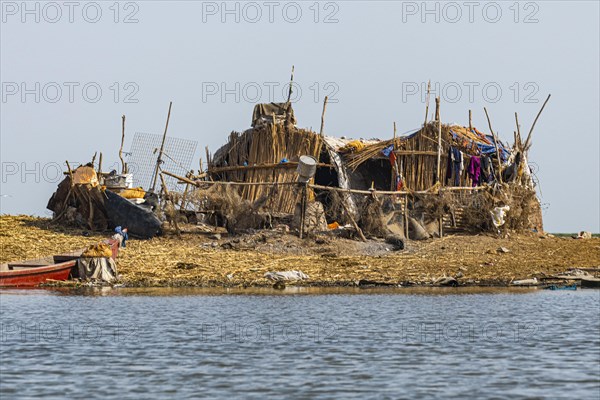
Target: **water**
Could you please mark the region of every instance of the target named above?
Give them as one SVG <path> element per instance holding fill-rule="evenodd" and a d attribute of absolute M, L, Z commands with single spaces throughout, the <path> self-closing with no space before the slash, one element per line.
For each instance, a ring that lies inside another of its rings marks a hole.
<path fill-rule="evenodd" d="M 354 290 L 239 291 L 207 290 L 121 289 L 83 291 L 5 290 L 0 293 L 1 338 L 0 345 L 0 394 L 2 399 L 39 397 L 50 398 L 261 398 L 277 396 L 287 398 L 541 398 L 598 399 L 600 395 L 600 291 L 484 290 L 480 289 Z"/>

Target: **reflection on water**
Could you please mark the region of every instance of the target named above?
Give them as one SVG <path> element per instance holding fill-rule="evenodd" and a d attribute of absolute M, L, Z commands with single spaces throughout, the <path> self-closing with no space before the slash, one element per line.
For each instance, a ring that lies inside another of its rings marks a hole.
<path fill-rule="evenodd" d="M 463 288 L 386 288 L 368 289 L 346 288 L 226 289 L 89 288 L 85 289 L 0 290 L 0 398 L 43 397 L 193 398 L 198 397 L 264 398 L 272 395 L 289 398 L 428 398 L 433 397 L 456 398 L 597 398 L 600 391 L 600 291 L 553 292 L 533 289 Z"/>

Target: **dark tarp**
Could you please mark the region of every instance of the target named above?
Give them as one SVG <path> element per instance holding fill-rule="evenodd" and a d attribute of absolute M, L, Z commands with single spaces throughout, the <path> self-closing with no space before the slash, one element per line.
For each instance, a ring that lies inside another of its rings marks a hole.
<path fill-rule="evenodd" d="M 111 227 L 120 226 L 124 228 L 128 228 L 128 233 L 133 236 L 141 238 L 151 238 L 162 233 L 161 224 L 160 220 L 149 210 L 132 203 L 126 199 L 106 189 L 105 206 Z"/>

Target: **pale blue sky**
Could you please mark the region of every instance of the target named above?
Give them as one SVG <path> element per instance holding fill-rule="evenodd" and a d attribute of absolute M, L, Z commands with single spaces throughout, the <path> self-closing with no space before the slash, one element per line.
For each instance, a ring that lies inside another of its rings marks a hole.
<path fill-rule="evenodd" d="M 401 133 L 418 127 L 424 119 L 423 85 L 429 79 L 442 90 L 442 120 L 467 124 L 468 109 L 473 109 L 475 126 L 488 132 L 483 106 L 490 112 L 493 126 L 503 140 L 512 142 L 516 110 L 525 135 L 548 92 L 553 96 L 535 128 L 530 159 L 540 183 L 546 230 L 555 231 L 600 230 L 599 203 L 599 51 L 599 10 L 598 1 L 474 2 L 427 2 L 384 1 L 288 2 L 226 3 L 230 13 L 225 13 L 221 2 L 179 1 L 140 1 L 119 3 L 118 16 L 113 2 L 78 2 L 71 10 L 63 3 L 27 2 L 30 13 L 23 11 L 22 2 L 3 2 L 0 47 L 2 92 L 0 121 L 2 174 L 0 212 L 48 215 L 45 204 L 56 186 L 56 165 L 64 166 L 64 160 L 87 163 L 95 151 L 103 151 L 106 163 L 116 163 L 120 137 L 120 115 L 127 114 L 127 150 L 135 132 L 162 133 L 169 101 L 173 101 L 169 135 L 199 141 L 198 157 L 206 144 L 213 151 L 225 142 L 230 131 L 248 129 L 254 102 L 270 101 L 269 87 L 275 87 L 275 101 L 282 101 L 282 86 L 288 82 L 291 64 L 296 66 L 296 80 L 303 94 L 294 104 L 299 126 L 319 128 L 323 96 L 327 93 L 339 101 L 328 105 L 325 133 L 336 136 L 391 137 L 393 120 Z M 102 89 L 102 96 L 94 103 L 96 88 Z M 62 95 L 58 100 L 56 88 L 61 87 Z M 70 103 L 69 87 L 74 89 Z"/>

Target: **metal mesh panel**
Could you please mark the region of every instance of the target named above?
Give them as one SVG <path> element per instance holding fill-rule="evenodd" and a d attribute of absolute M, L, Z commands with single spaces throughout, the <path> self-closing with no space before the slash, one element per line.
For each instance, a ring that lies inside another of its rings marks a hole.
<path fill-rule="evenodd" d="M 134 186 L 140 186 L 148 190 L 152 184 L 152 180 L 162 140 L 162 135 L 143 133 L 135 133 L 129 154 L 128 161 L 129 170 L 133 175 Z M 177 138 L 167 137 L 165 143 L 161 168 L 166 171 L 183 176 L 192 169 L 191 165 L 198 143 L 197 141 Z M 181 191 L 181 185 L 178 185 L 176 179 L 165 175 L 165 180 L 170 191 Z M 159 177 L 155 188 L 159 189 L 161 185 Z"/>

